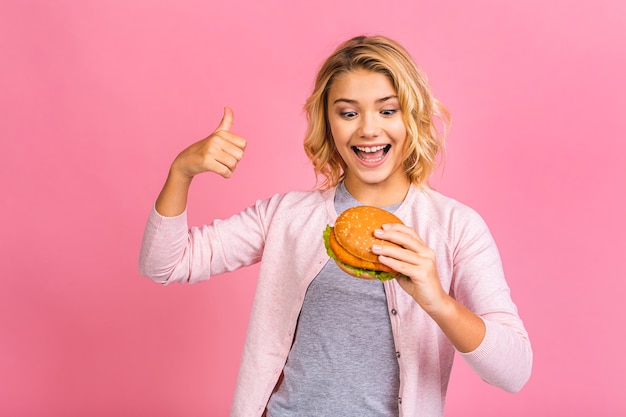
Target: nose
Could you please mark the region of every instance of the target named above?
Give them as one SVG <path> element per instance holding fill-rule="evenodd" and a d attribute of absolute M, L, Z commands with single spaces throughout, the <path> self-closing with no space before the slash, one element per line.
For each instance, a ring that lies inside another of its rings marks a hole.
<path fill-rule="evenodd" d="M 361 124 L 360 122 L 358 133 L 360 138 L 366 139 L 369 138 L 375 138 L 379 136 L 380 132 L 380 128 L 377 122 L 376 116 L 366 113 L 361 117 Z"/>

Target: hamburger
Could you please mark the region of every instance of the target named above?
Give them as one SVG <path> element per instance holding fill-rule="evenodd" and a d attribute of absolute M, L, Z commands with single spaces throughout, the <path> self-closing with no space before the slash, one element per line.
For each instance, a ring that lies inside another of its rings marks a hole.
<path fill-rule="evenodd" d="M 372 206 L 356 206 L 341 213 L 336 220 L 334 226 L 327 225 L 323 235 L 326 250 L 328 254 L 344 272 L 356 277 L 364 279 L 377 279 L 385 281 L 398 277 L 399 273 L 391 268 L 379 262 L 376 254 L 372 253 L 371 248 L 374 244 L 393 246 L 399 246 L 391 242 L 376 238 L 374 234 L 374 229 L 380 229 L 383 224 L 403 223 L 398 217 L 388 211 Z"/>

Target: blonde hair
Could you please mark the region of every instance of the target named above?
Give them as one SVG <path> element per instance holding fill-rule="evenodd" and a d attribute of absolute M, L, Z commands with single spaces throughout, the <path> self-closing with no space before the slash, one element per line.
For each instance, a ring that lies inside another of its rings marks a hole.
<path fill-rule="evenodd" d="M 313 164 L 317 179 L 321 174 L 326 178 L 319 188 L 325 189 L 335 186 L 344 178 L 346 165 L 335 147 L 327 117 L 329 92 L 336 78 L 340 75 L 359 70 L 365 70 L 383 74 L 388 77 L 396 90 L 407 133 L 404 152 L 404 169 L 410 181 L 418 185 L 426 183 L 436 167 L 439 153 L 443 150 L 444 140 L 450 121 L 448 110 L 432 95 L 426 77 L 414 62 L 410 55 L 400 44 L 384 36 L 359 36 L 342 43 L 323 64 L 317 75 L 312 95 L 307 99 L 304 109 L 309 123 L 304 142 L 305 152 Z M 443 123 L 443 135 L 436 126 L 437 120 Z"/>

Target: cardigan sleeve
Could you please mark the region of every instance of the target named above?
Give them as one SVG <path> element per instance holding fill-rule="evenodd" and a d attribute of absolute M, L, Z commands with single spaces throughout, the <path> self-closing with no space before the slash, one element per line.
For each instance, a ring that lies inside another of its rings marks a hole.
<path fill-rule="evenodd" d="M 254 205 L 225 220 L 214 220 L 211 224 L 188 228 L 187 211 L 176 217 L 166 217 L 159 214 L 153 206 L 149 215 L 142 241 L 139 258 L 139 270 L 141 274 L 159 283 L 166 284 L 174 282 L 193 283 L 209 279 L 212 276 L 254 264 L 261 259 L 266 231 L 262 214 L 267 207 L 267 201 L 259 201 Z"/>
<path fill-rule="evenodd" d="M 486 326 L 486 335 L 482 342 L 474 351 L 460 354 L 473 370 L 485 381 L 510 392 L 518 392 L 530 377 L 533 357 L 529 337 L 510 294 L 510 290 L 505 278 L 500 256 L 494 240 L 482 218 L 469 208 L 454 232 L 457 236 L 454 254 L 452 291 L 456 299 L 482 318 Z"/>

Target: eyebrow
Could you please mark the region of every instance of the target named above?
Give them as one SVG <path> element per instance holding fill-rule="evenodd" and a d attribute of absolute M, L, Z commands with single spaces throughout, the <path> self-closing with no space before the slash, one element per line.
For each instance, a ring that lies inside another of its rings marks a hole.
<path fill-rule="evenodd" d="M 333 104 L 336 104 L 340 102 L 351 104 L 357 104 L 358 102 L 357 100 L 345 98 L 339 98 L 335 100 L 334 99 Z M 383 103 L 392 99 L 397 99 L 397 95 L 390 95 L 392 96 L 387 96 L 376 100 L 376 103 Z"/>

